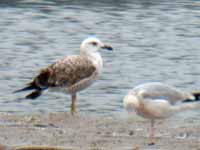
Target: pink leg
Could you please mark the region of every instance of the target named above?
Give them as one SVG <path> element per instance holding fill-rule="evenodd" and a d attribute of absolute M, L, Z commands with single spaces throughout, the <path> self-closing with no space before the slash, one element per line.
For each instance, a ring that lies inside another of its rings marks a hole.
<path fill-rule="evenodd" d="M 150 136 L 149 139 L 150 137 L 150 141 L 149 145 L 154 145 L 154 120 L 151 120 L 150 132 Z"/>
<path fill-rule="evenodd" d="M 150 133 L 150 138 L 154 138 L 154 120 L 151 120 Z"/>

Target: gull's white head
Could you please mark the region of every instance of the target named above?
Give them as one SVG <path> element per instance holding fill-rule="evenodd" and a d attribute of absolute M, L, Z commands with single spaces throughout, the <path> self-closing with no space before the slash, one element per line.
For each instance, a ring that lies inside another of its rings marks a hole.
<path fill-rule="evenodd" d="M 125 108 L 129 113 L 135 111 L 135 109 L 137 109 L 139 107 L 140 103 L 136 96 L 133 95 L 131 91 L 130 91 L 128 95 L 125 96 L 123 100 L 123 104 Z"/>
<path fill-rule="evenodd" d="M 86 39 L 82 42 L 82 43 L 80 47 L 81 54 L 82 53 L 93 53 L 97 52 L 101 49 L 113 50 L 112 49 L 112 47 L 108 45 L 106 45 L 99 40 L 98 38 L 94 37 L 90 37 Z"/>

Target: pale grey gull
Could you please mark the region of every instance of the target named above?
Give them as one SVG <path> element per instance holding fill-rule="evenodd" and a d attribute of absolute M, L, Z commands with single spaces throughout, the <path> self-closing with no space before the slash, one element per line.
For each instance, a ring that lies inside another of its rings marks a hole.
<path fill-rule="evenodd" d="M 151 83 L 147 83 L 137 86 L 129 92 L 127 96 L 126 95 L 123 101 L 124 105 L 124 106 L 128 112 L 130 112 L 134 111 L 138 115 L 151 120 L 150 133 L 150 139 L 153 139 L 154 135 L 154 123 L 155 119 L 162 119 L 167 118 L 169 117 L 185 110 L 189 110 L 197 108 L 200 108 L 200 102 L 197 100 L 200 100 L 200 92 L 192 92 L 190 93 L 182 91 L 172 86 L 164 84 L 165 83 L 155 82 L 149 82 Z"/>

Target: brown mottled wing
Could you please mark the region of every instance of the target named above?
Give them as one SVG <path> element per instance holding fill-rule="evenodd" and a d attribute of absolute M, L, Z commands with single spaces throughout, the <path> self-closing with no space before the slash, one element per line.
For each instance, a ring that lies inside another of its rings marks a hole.
<path fill-rule="evenodd" d="M 91 61 L 83 57 L 79 56 L 70 56 L 58 61 L 50 66 L 40 71 L 42 72 L 34 79 L 35 83 L 41 87 L 69 87 L 83 79 L 89 77 L 94 73 L 96 69 L 94 65 L 93 65 Z"/>

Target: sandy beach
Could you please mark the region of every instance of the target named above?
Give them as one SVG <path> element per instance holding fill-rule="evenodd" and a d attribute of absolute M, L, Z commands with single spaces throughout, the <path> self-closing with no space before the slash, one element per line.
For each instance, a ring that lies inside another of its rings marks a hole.
<path fill-rule="evenodd" d="M 186 150 L 195 150 L 200 149 L 200 130 L 199 121 L 191 119 L 184 120 L 184 124 L 179 121 L 180 120 L 171 119 L 163 121 L 158 121 L 156 125 L 157 126 L 155 138 L 155 145 L 151 146 L 148 145 L 149 142 L 147 129 L 148 121 L 146 120 L 130 118 L 123 119 L 114 117 L 98 117 L 82 115 L 78 114 L 74 116 L 63 113 L 56 113 L 41 115 L 18 115 L 1 113 L 0 116 L 0 143 L 7 146 L 0 148 L 1 150 L 8 149 L 24 150 L 29 149 L 33 150 L 35 149 L 30 147 L 24 149 L 23 146 L 44 146 L 42 147 L 53 146 L 59 149 L 74 150 L 123 150 L 156 149 L 163 150 L 167 149 Z M 51 148 L 45 148 L 49 150 Z"/>

